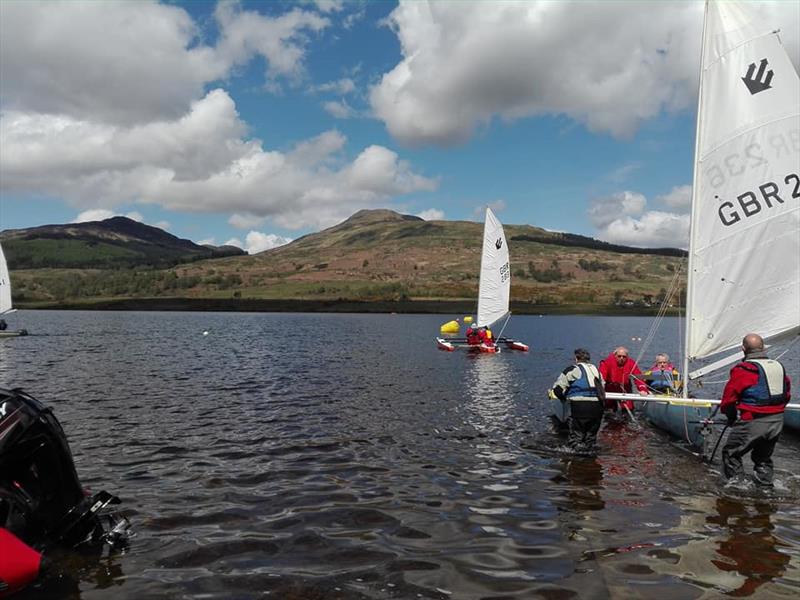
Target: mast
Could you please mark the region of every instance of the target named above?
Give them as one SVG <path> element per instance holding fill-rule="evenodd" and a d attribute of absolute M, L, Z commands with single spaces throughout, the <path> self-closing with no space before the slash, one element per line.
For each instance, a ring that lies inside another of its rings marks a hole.
<path fill-rule="evenodd" d="M 689 228 L 689 240 L 687 274 L 687 286 L 685 316 L 685 329 L 683 355 L 683 384 L 682 388 L 683 398 L 688 398 L 689 366 L 689 350 L 692 320 L 692 305 L 694 297 L 694 291 L 691 282 L 694 265 L 693 257 L 694 239 L 698 209 L 698 193 L 700 138 L 701 129 L 700 124 L 703 108 L 703 74 L 705 67 L 705 61 L 707 49 L 707 28 L 709 4 L 710 0 L 706 0 L 704 7 L 704 13 L 699 74 L 697 111 L 692 192 L 692 207 Z"/>

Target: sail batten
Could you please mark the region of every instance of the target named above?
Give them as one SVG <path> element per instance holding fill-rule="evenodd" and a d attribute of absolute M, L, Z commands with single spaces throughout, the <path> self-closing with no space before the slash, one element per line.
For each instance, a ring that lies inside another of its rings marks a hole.
<path fill-rule="evenodd" d="M 800 211 L 800 80 L 775 31 L 758 22 L 747 4 L 734 2 L 708 2 L 706 13 L 698 114 L 688 278 L 686 360 L 703 358 L 736 348 L 744 335 L 752 331 L 766 337 L 775 337 L 800 326 Z"/>
<path fill-rule="evenodd" d="M 482 249 L 477 318 L 477 326 L 482 327 L 491 325 L 506 315 L 509 310 L 511 273 L 510 272 L 509 252 L 502 225 L 491 210 L 487 206 L 485 219 Z"/>

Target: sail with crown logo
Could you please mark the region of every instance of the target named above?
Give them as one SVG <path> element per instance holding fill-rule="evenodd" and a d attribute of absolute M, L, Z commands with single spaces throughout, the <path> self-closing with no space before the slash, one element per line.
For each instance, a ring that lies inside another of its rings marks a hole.
<path fill-rule="evenodd" d="M 742 357 L 739 349 L 743 336 L 754 331 L 770 342 L 800 332 L 800 160 L 800 80 L 776 32 L 760 23 L 751 3 L 706 1 L 697 116 L 691 223 L 688 259 L 683 398 L 643 397 L 609 393 L 611 400 L 641 400 L 647 421 L 705 450 L 711 430 L 710 416 L 719 399 L 688 399 L 688 381 L 729 365 Z M 692 362 L 730 352 L 734 353 L 688 372 Z M 800 408 L 797 404 L 788 404 L 787 413 Z"/>
<path fill-rule="evenodd" d="M 502 225 L 488 206 L 486 210 L 484 229 L 479 286 L 477 321 L 479 327 L 490 326 L 507 314 L 509 310 L 510 290 L 511 278 L 508 247 Z"/>
<path fill-rule="evenodd" d="M 686 360 L 694 360 L 738 348 L 745 333 L 758 332 L 768 341 L 800 330 L 800 161 L 800 79 L 778 37 L 778 33 L 760 23 L 751 4 L 738 2 L 707 2 L 698 106 L 695 170 L 693 190 L 687 301 Z"/>

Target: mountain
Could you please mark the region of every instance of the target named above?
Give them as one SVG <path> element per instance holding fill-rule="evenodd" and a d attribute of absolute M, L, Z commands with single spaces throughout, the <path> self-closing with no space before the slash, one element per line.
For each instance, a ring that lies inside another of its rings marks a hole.
<path fill-rule="evenodd" d="M 100 221 L 57 225 L 48 225 L 25 229 L 7 230 L 0 233 L 0 239 L 11 269 L 61 268 L 114 268 L 144 266 L 165 267 L 196 260 L 246 254 L 243 250 L 230 246 L 219 247 L 198 245 L 188 240 L 179 238 L 158 228 L 119 216 Z"/>
<path fill-rule="evenodd" d="M 457 299 L 474 300 L 477 296 L 483 223 L 463 221 L 428 221 L 386 210 L 359 211 L 340 224 L 254 256 L 229 258 L 218 261 L 211 267 L 204 261 L 174 268 L 178 278 L 210 281 L 213 274 L 236 274 L 232 288 L 243 298 L 299 298 L 380 301 L 404 299 Z M 579 235 L 553 232 L 528 225 L 504 225 L 511 255 L 512 283 L 512 301 L 531 303 L 635 303 L 648 306 L 665 295 L 682 268 L 685 252 L 675 248 L 643 249 L 610 244 Z"/>
<path fill-rule="evenodd" d="M 221 250 L 201 247 L 154 228 L 118 218 L 97 223 L 43 227 L 2 233 L 1 238 L 10 262 L 17 306 L 90 306 L 102 302 L 104 306 L 195 307 L 277 310 L 305 307 L 355 306 L 354 311 L 394 303 L 388 310 L 411 310 L 445 300 L 472 306 L 477 298 L 483 223 L 466 221 L 429 221 L 387 210 L 365 210 L 334 226 L 258 254 L 219 257 Z M 610 244 L 579 235 L 551 232 L 530 225 L 504 225 L 511 256 L 513 311 L 538 311 L 541 305 L 588 307 L 607 306 L 653 306 L 683 286 L 684 251 L 673 249 L 642 249 Z M 53 252 L 54 244 L 69 242 L 80 250 L 73 257 Z M 101 268 L 140 265 L 146 261 L 155 268 Z M 415 302 L 415 307 L 397 307 L 396 302 Z M 38 254 L 23 254 L 27 242 Z M 72 267 L 94 265 L 91 270 Z"/>

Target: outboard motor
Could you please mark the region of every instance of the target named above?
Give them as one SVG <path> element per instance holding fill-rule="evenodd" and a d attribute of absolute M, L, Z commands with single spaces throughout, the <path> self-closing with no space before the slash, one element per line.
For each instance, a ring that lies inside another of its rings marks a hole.
<path fill-rule="evenodd" d="M 105 509 L 110 505 L 119 503 L 120 499 L 104 491 L 88 496 L 81 487 L 64 431 L 50 409 L 20 389 L 0 389 L 0 528 L 5 528 L 30 546 L 43 550 L 50 546 L 75 547 L 85 543 L 107 543 L 113 546 L 124 544 L 129 526 L 127 519 L 108 513 Z"/>

